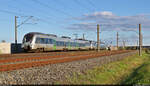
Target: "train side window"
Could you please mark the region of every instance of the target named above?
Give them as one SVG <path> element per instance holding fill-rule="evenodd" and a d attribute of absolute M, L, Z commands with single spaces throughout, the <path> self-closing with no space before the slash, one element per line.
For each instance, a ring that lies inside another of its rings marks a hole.
<path fill-rule="evenodd" d="M 53 44 L 54 42 L 54 40 L 52 39 L 50 39 L 50 44 Z"/>
<path fill-rule="evenodd" d="M 56 43 L 56 41 L 52 39 L 51 42 L 52 44 Z"/>
<path fill-rule="evenodd" d="M 72 43 L 68 42 L 68 46 L 71 46 L 71 44 Z"/>
<path fill-rule="evenodd" d="M 73 44 L 74 43 L 70 42 L 70 46 L 73 46 Z"/>
<path fill-rule="evenodd" d="M 86 45 L 82 43 L 81 42 L 81 47 L 84 47 Z"/>
<path fill-rule="evenodd" d="M 57 45 L 60 46 L 60 42 L 58 40 Z"/>
<path fill-rule="evenodd" d="M 82 48 L 83 46 L 82 42 L 81 44 L 80 44 Z"/>
<path fill-rule="evenodd" d="M 73 42 L 71 42 L 71 46 L 73 46 Z"/>
<path fill-rule="evenodd" d="M 41 38 L 40 41 L 41 44 L 45 44 L 45 42 L 44 38 Z"/>
<path fill-rule="evenodd" d="M 35 44 L 36 43 L 40 43 L 40 37 L 39 39 L 37 36 Z"/>
<path fill-rule="evenodd" d="M 68 42 L 65 42 L 65 45 L 68 46 Z"/>
<path fill-rule="evenodd" d="M 76 48 L 76 43 L 74 41 L 74 45 Z"/>
<path fill-rule="evenodd" d="M 60 42 L 60 46 L 62 46 L 62 42 L 60 40 L 59 44 Z"/>
<path fill-rule="evenodd" d="M 48 38 L 45 38 L 45 43 L 48 44 Z"/>
<path fill-rule="evenodd" d="M 61 46 L 61 42 L 60 41 L 58 42 L 59 46 Z"/>
<path fill-rule="evenodd" d="M 48 39 L 48 44 L 53 44 L 53 40 L 52 39 Z"/>
<path fill-rule="evenodd" d="M 78 43 L 78 47 L 80 47 L 80 43 Z"/>
<path fill-rule="evenodd" d="M 70 46 L 72 46 L 72 43 L 70 41 Z"/>
<path fill-rule="evenodd" d="M 64 42 L 61 41 L 60 44 L 60 46 L 64 46 Z"/>
<path fill-rule="evenodd" d="M 83 44 L 81 42 L 80 46 L 83 47 Z"/>
<path fill-rule="evenodd" d="M 72 42 L 72 46 L 74 47 L 74 42 Z"/>
<path fill-rule="evenodd" d="M 59 41 L 56 41 L 56 45 L 59 46 Z"/>
<path fill-rule="evenodd" d="M 69 42 L 66 42 L 66 46 L 69 46 Z"/>
<path fill-rule="evenodd" d="M 60 46 L 62 46 L 62 42 L 60 40 L 59 45 Z"/>
<path fill-rule="evenodd" d="M 63 46 L 64 45 L 62 41 L 60 42 L 60 46 Z"/>
<path fill-rule="evenodd" d="M 63 42 L 63 46 L 65 46 L 65 42 Z"/>
<path fill-rule="evenodd" d="M 80 47 L 82 47 L 82 44 L 80 42 Z"/>
<path fill-rule="evenodd" d="M 73 46 L 73 42 L 70 42 L 70 46 Z"/>
<path fill-rule="evenodd" d="M 59 41 L 59 46 L 61 46 L 61 41 Z"/>
<path fill-rule="evenodd" d="M 48 39 L 47 42 L 47 44 L 50 44 L 50 39 Z"/>
<path fill-rule="evenodd" d="M 66 46 L 66 42 L 64 42 L 64 46 Z"/>
<path fill-rule="evenodd" d="M 62 45 L 61 44 L 59 40 L 58 42 L 58 46 Z"/>
<path fill-rule="evenodd" d="M 44 44 L 47 44 L 48 42 L 48 38 L 44 38 Z"/>
<path fill-rule="evenodd" d="M 77 43 L 78 48 L 79 47 L 79 43 Z"/>
<path fill-rule="evenodd" d="M 54 40 L 50 39 L 50 43 L 53 44 Z"/>
<path fill-rule="evenodd" d="M 74 42 L 74 46 L 78 45 L 76 44 L 78 43 Z"/>

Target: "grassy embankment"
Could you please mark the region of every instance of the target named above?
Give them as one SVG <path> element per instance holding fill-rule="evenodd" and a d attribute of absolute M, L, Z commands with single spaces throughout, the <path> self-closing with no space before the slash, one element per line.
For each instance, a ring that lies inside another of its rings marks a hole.
<path fill-rule="evenodd" d="M 93 68 L 92 70 L 89 70 L 84 73 L 73 73 L 75 74 L 71 77 L 67 77 L 67 80 L 62 82 L 58 82 L 57 84 L 140 84 L 146 84 L 146 83 L 150 84 L 150 54 L 143 52 L 142 57 L 139 57 L 138 54 L 134 55 L 128 57 L 123 60 L 114 62 L 112 63 L 106 64 L 102 66 Z"/>

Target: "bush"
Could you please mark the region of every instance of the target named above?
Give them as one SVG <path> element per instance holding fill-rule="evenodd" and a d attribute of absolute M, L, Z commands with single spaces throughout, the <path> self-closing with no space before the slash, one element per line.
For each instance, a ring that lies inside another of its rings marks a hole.
<path fill-rule="evenodd" d="M 125 50 L 125 48 L 121 47 L 117 48 L 120 50 Z"/>
<path fill-rule="evenodd" d="M 135 46 L 133 47 L 125 47 L 126 50 L 137 50 L 137 47 Z"/>
<path fill-rule="evenodd" d="M 150 54 L 150 49 L 145 49 L 145 52 L 148 54 Z"/>

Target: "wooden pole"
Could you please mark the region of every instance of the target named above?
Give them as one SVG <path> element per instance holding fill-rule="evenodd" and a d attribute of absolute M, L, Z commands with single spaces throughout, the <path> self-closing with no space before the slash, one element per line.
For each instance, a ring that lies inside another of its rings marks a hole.
<path fill-rule="evenodd" d="M 100 45 L 99 36 L 99 24 L 97 24 L 97 51 L 101 50 L 100 49 Z"/>
<path fill-rule="evenodd" d="M 118 38 L 119 35 L 117 31 L 117 48 L 118 50 L 118 46 L 119 36 Z"/>
<path fill-rule="evenodd" d="M 139 56 L 142 56 L 142 42 L 141 29 L 141 24 L 139 24 Z"/>

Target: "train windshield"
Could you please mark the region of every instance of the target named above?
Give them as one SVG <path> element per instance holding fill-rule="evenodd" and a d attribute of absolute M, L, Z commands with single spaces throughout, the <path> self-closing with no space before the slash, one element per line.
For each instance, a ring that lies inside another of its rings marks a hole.
<path fill-rule="evenodd" d="M 32 42 L 33 36 L 33 34 L 28 34 L 24 36 L 23 43 L 28 42 Z"/>

